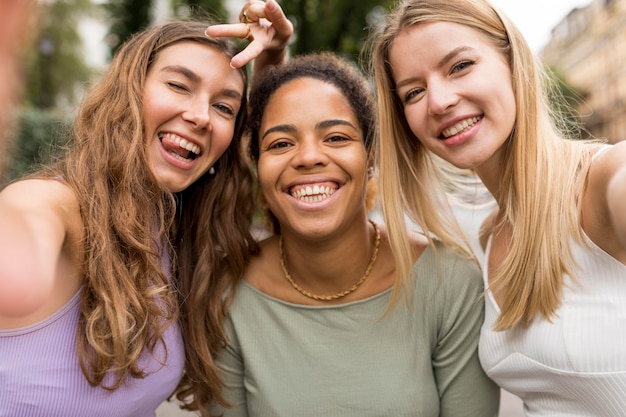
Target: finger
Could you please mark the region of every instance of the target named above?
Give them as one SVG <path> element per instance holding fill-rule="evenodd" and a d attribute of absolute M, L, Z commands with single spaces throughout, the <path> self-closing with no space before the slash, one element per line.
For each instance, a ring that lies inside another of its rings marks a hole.
<path fill-rule="evenodd" d="M 257 1 L 249 1 L 241 10 L 239 14 L 239 21 L 243 23 L 248 23 L 255 22 L 259 20 L 259 18 L 264 17 L 264 12 L 265 2 L 256 0 Z"/>
<path fill-rule="evenodd" d="M 244 66 L 248 63 L 255 59 L 258 55 L 262 53 L 264 49 L 262 42 L 257 40 L 253 40 L 246 48 L 239 53 L 234 56 L 231 60 L 231 66 L 235 68 L 239 68 Z"/>
<path fill-rule="evenodd" d="M 210 37 L 233 37 L 241 39 L 246 39 L 250 37 L 251 33 L 249 25 L 244 23 L 239 23 L 235 24 L 216 25 L 210 26 L 205 29 L 205 34 Z"/>
<path fill-rule="evenodd" d="M 274 0 L 268 0 L 265 4 L 264 13 L 265 11 L 265 16 L 272 24 L 278 35 L 282 38 L 286 38 L 290 37 L 293 33 L 293 25 L 286 16 L 283 11 L 279 4 Z"/>
<path fill-rule="evenodd" d="M 241 26 L 240 22 L 235 24 L 219 24 L 210 26 L 205 30 L 205 34 L 210 37 L 239 37 L 241 34 Z"/>

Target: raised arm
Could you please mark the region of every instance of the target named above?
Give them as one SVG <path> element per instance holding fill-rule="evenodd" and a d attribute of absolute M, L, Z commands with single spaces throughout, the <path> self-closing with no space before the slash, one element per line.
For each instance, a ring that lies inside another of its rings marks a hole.
<path fill-rule="evenodd" d="M 242 67 L 254 59 L 254 73 L 258 73 L 267 66 L 279 64 L 285 61 L 287 57 L 287 49 L 293 33 L 293 25 L 286 16 L 276 0 L 269 0 L 265 2 L 258 0 L 250 0 L 242 7 L 239 17 L 241 23 L 213 25 L 207 28 L 206 35 L 214 37 L 234 37 L 242 39 L 250 39 L 250 44 L 242 51 L 231 59 L 231 65 L 236 68 Z"/>
<path fill-rule="evenodd" d="M 62 300 L 56 303 L 50 298 L 76 290 L 76 283 L 67 287 L 68 281 L 59 282 L 59 271 L 67 272 L 71 270 L 64 262 L 68 259 L 63 250 L 67 246 L 68 236 L 75 236 L 78 229 L 68 225 L 80 223 L 79 216 L 74 196 L 68 187 L 58 181 L 50 180 L 23 180 L 10 185 L 0 192 L 0 328 L 20 327 L 30 323 L 29 317 L 41 318 L 42 309 L 58 307 Z M 63 276 L 68 280 L 72 277 Z"/>

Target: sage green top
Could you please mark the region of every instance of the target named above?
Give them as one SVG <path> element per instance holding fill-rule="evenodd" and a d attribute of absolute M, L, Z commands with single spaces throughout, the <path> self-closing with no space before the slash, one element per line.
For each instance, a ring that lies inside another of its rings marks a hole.
<path fill-rule="evenodd" d="M 427 247 L 412 269 L 414 282 L 412 306 L 402 306 L 390 315 L 383 317 L 391 296 L 391 289 L 366 299 L 334 306 L 306 306 L 285 302 L 262 293 L 243 280 L 239 286 L 225 326 L 229 343 L 216 360 L 225 373 L 225 397 L 235 408 L 224 410 L 215 405 L 213 411 L 228 416 L 276 417 L 327 416 L 485 417 L 497 416 L 499 403 L 499 389 L 483 372 L 477 356 L 477 344 L 484 313 L 483 286 L 480 270 L 470 261 L 461 258 L 438 246 L 440 273 L 435 252 Z"/>

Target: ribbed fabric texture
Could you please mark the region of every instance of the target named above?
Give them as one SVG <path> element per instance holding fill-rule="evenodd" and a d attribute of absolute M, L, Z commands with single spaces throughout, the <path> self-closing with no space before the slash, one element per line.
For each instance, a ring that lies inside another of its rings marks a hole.
<path fill-rule="evenodd" d="M 172 393 L 181 377 L 184 364 L 184 349 L 179 327 L 174 325 L 164 334 L 168 353 L 166 366 L 162 366 L 156 359 L 146 353 L 142 359 L 142 367 L 152 373 L 142 380 L 129 378 L 123 386 L 113 392 L 90 386 L 80 369 L 76 351 L 76 336 L 80 296 L 79 290 L 67 304 L 53 315 L 39 323 L 22 329 L 0 331 L 0 417 L 154 417 L 156 408 Z M 157 350 L 157 357 L 163 361 L 164 351 L 161 345 Z"/>
<path fill-rule="evenodd" d="M 482 329 L 479 349 L 481 362 L 489 376 L 505 389 L 517 395 L 524 401 L 526 416 L 531 417 L 626 417 L 626 267 L 601 249 L 585 236 L 587 245 L 573 244 L 574 259 L 580 264 L 575 273 L 577 282 L 565 276 L 567 285 L 564 290 L 563 303 L 551 323 L 537 317 L 527 329 L 519 328 L 501 332 L 491 330 L 500 312 L 491 292 L 486 299 L 485 323 Z M 484 279 L 487 279 L 486 261 Z"/>
<path fill-rule="evenodd" d="M 390 299 L 391 289 L 366 299 L 340 305 L 315 307 L 287 303 L 262 293 L 244 281 L 239 285 L 226 327 L 230 345 L 218 358 L 218 363 L 225 372 L 226 386 L 225 397 L 236 406 L 232 409 L 214 409 L 226 416 L 277 417 L 374 417 L 495 417 L 498 411 L 499 389 L 481 370 L 477 355 L 477 341 L 483 318 L 482 285 L 479 269 L 469 261 L 462 260 L 440 247 L 440 265 L 430 247 L 422 254 L 413 270 L 415 284 L 411 309 L 401 308 L 392 315 L 382 318 Z"/>

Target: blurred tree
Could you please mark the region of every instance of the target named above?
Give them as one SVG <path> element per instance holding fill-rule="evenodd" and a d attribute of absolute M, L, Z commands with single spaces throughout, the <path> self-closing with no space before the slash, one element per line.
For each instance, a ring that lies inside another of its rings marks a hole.
<path fill-rule="evenodd" d="M 111 23 L 109 31 L 109 38 L 112 55 L 116 52 L 120 45 L 128 39 L 133 34 L 150 25 L 151 21 L 151 17 L 150 13 L 152 5 L 152 0 L 110 0 L 103 5 L 108 12 Z"/>
<path fill-rule="evenodd" d="M 313 51 L 327 50 L 335 52 L 349 59 L 356 60 L 368 35 L 370 26 L 375 26 L 392 4 L 394 0 L 280 0 L 281 6 L 294 25 L 295 32 L 294 41 L 291 47 L 291 53 L 295 55 Z"/>
<path fill-rule="evenodd" d="M 34 108 L 26 108 L 21 112 L 15 143 L 10 160 L 9 168 L 0 179 L 0 187 L 7 182 L 34 170 L 41 164 L 47 163 L 62 151 L 70 136 L 71 121 L 69 117 L 64 118 L 57 114 L 47 110 L 41 110 Z"/>
<path fill-rule="evenodd" d="M 219 22 L 226 22 L 228 17 L 228 12 L 224 5 L 222 0 L 173 0 L 173 6 L 177 16 L 205 17 L 209 16 Z"/>
<path fill-rule="evenodd" d="M 157 0 L 109 0 L 103 5 L 108 12 L 111 22 L 109 33 L 111 55 L 115 54 L 120 45 L 127 40 L 130 36 L 152 24 L 154 16 L 151 13 L 156 5 Z M 222 0 L 167 0 L 166 2 L 170 10 L 171 15 L 181 17 L 212 16 L 220 21 L 225 21 L 228 14 L 226 9 L 223 4 Z"/>
<path fill-rule="evenodd" d="M 79 19 L 86 14 L 90 13 L 92 5 L 90 0 L 57 0 L 53 2 L 39 2 L 41 10 L 39 24 L 40 28 L 34 50 L 30 51 L 28 70 L 28 81 L 26 85 L 26 101 L 30 104 L 42 109 L 48 109 L 55 108 L 61 100 L 72 103 L 76 97 L 77 92 L 76 85 L 86 81 L 91 77 L 91 71 L 83 60 L 82 45 L 82 40 L 77 30 Z"/>

